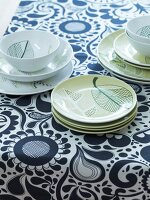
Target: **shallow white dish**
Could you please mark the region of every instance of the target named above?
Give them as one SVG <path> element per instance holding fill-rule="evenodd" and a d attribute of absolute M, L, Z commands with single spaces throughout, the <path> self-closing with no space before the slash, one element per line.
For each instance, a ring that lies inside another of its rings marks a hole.
<path fill-rule="evenodd" d="M 22 72 L 14 68 L 1 56 L 0 59 L 0 75 L 2 75 L 4 77 L 14 81 L 26 82 L 37 81 L 49 78 L 53 76 L 61 70 L 70 62 L 73 57 L 73 51 L 71 45 L 66 41 L 60 38 L 59 37 L 60 42 L 60 46 L 59 47 L 56 51 L 56 57 L 54 57 L 47 67 L 39 71 L 33 72 Z"/>
<path fill-rule="evenodd" d="M 119 36 L 115 38 L 113 46 L 115 51 L 123 60 L 127 61 L 136 65 L 148 67 L 150 68 L 150 57 L 139 54 L 134 48 L 129 41 L 126 35 L 126 33 L 122 33 L 124 34 L 117 35 Z"/>
<path fill-rule="evenodd" d="M 84 75 L 72 78 L 68 80 L 62 82 L 56 86 L 52 92 L 51 97 L 51 101 L 52 105 L 58 112 L 66 117 L 76 121 L 90 123 L 101 123 L 108 122 L 119 119 L 123 117 L 132 111 L 137 103 L 137 99 L 136 94 L 133 89 L 129 85 L 122 81 L 113 77 L 97 75 Z"/>
<path fill-rule="evenodd" d="M 124 77 L 133 82 L 140 83 L 150 83 L 150 70 L 142 67 L 140 68 L 135 67 L 135 65 L 133 65 L 127 62 L 125 62 L 116 56 L 115 51 L 114 53 L 113 43 L 116 37 L 124 32 L 124 30 L 119 30 L 110 34 L 103 39 L 101 41 L 98 45 L 97 50 L 97 56 L 100 63 L 103 67 L 112 73 L 112 72 L 119 75 L 123 78 Z"/>
<path fill-rule="evenodd" d="M 0 93 L 8 94 L 13 95 L 26 95 L 35 94 L 47 91 L 52 89 L 60 82 L 69 78 L 71 75 L 73 71 L 73 66 L 71 62 L 69 62 L 62 70 L 58 72 L 58 74 L 54 76 L 47 79 L 41 80 L 43 81 L 28 82 L 24 82 L 12 81 L 7 79 L 0 75 Z"/>

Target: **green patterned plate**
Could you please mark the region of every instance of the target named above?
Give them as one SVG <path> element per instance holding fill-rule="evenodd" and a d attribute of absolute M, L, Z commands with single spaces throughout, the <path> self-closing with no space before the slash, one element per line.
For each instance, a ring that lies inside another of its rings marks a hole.
<path fill-rule="evenodd" d="M 114 122 L 100 123 L 94 123 L 92 124 L 80 122 L 75 121 L 65 117 L 62 115 L 52 107 L 52 112 L 55 117 L 64 123 L 69 125 L 70 126 L 85 130 L 110 130 L 118 127 L 118 126 L 120 127 L 125 125 L 123 124 L 127 124 L 126 123 L 131 121 L 131 119 L 137 115 L 137 104 L 136 106 L 129 114 L 122 118 L 117 120 L 112 121 Z"/>
<path fill-rule="evenodd" d="M 145 83 L 148 82 L 150 83 L 150 69 L 148 70 L 149 69 L 138 68 L 133 65 L 122 60 L 116 55 L 114 51 L 113 44 L 114 41 L 117 36 L 124 32 L 124 30 L 118 30 L 120 31 L 116 31 L 110 34 L 103 39 L 101 41 L 98 46 L 97 51 L 97 56 L 99 60 L 103 67 L 112 72 L 121 76 L 121 77 L 123 76 L 127 78 L 131 81 L 142 83 L 141 82 Z"/>
<path fill-rule="evenodd" d="M 127 115 L 129 113 L 134 109 L 137 102 L 137 97 L 133 89 L 129 85 L 122 81 L 116 78 L 106 76 L 94 75 L 83 75 L 78 77 L 70 78 L 69 80 L 61 82 L 60 84 L 56 86 L 52 92 L 51 97 L 51 102 L 53 107 L 60 113 L 64 116 L 76 121 L 90 123 L 103 123 L 116 120 Z"/>
<path fill-rule="evenodd" d="M 120 130 L 126 127 L 133 122 L 136 116 L 135 114 L 128 122 L 127 122 L 122 125 L 112 128 L 108 129 L 91 130 L 87 129 L 88 130 L 80 128 L 79 128 L 75 126 L 72 126 L 68 124 L 63 121 L 62 121 L 54 115 L 53 115 L 56 122 L 62 125 L 71 130 L 76 131 L 81 133 L 92 134 L 99 134 L 114 133 L 119 133 Z"/>
<path fill-rule="evenodd" d="M 124 34 L 117 35 L 119 36 L 115 38 L 113 45 L 115 51 L 123 60 L 127 61 L 136 65 L 140 65 L 144 67 L 145 65 L 145 67 L 149 67 L 150 69 L 150 57 L 142 55 L 138 53 L 137 52 L 132 46 L 128 40 L 127 35 L 126 37 L 126 33 L 122 33 Z"/>

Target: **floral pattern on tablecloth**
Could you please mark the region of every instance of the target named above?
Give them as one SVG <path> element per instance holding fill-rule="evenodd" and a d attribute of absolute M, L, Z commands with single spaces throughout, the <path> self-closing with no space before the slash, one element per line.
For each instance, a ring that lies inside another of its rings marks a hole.
<path fill-rule="evenodd" d="M 149 117 L 150 111 L 150 86 L 137 84 L 128 82 L 137 93 L 138 101 L 138 113 L 134 121 L 126 128 L 117 133 L 98 135 L 83 134 L 69 130 L 56 122 L 51 113 L 50 95 L 51 91 L 39 94 L 26 96 L 0 95 L 0 151 L 1 155 L 0 164 L 0 199 L 7 200 L 96 200 L 150 200 L 150 121 Z M 24 29 L 36 29 L 50 31 L 58 36 L 66 39 L 72 46 L 74 53 L 74 57 L 73 61 L 74 69 L 72 76 L 76 76 L 86 74 L 94 74 L 111 75 L 97 63 L 96 53 L 96 48 L 101 39 L 111 32 L 125 27 L 128 19 L 141 15 L 147 15 L 150 11 L 150 5 L 148 1 L 128 0 L 124 1 L 120 0 L 49 0 L 22 0 L 5 34 L 7 34 Z"/>

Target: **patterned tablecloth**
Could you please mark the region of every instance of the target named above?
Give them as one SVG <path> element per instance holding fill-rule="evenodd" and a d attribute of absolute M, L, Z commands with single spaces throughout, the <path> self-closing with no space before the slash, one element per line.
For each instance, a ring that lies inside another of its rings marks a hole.
<path fill-rule="evenodd" d="M 55 121 L 51 113 L 51 91 L 32 95 L 20 96 L 0 94 L 0 195 L 0 199 L 7 200 L 104 200 L 150 200 L 150 94 L 150 86 L 129 82 L 128 83 L 133 87 L 137 94 L 138 100 L 138 113 L 133 123 L 117 134 L 91 135 L 71 131 L 57 123 Z M 49 31 L 67 40 L 72 46 L 74 53 L 73 65 L 74 69 L 72 76 L 76 76 L 86 74 L 94 74 L 111 75 L 97 63 L 96 48 L 101 39 L 113 31 L 124 28 L 128 19 L 141 15 L 147 15 L 150 11 L 150 3 L 144 0 L 56 0 L 22 0 L 5 34 L 21 30 L 22 28 L 29 29 L 37 29 Z"/>

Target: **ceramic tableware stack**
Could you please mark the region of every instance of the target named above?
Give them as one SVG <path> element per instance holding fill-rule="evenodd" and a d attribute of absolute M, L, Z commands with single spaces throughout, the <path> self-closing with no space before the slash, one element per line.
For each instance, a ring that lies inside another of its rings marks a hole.
<path fill-rule="evenodd" d="M 52 112 L 54 117 L 57 122 L 70 129 L 76 131 L 84 133 L 93 134 L 99 134 L 112 132 L 116 132 L 126 127 L 133 121 L 136 116 L 137 112 L 137 97 L 132 87 L 123 81 L 113 77 L 97 75 L 81 75 L 81 76 L 70 78 L 62 82 L 55 87 L 52 92 L 51 96 Z"/>
<path fill-rule="evenodd" d="M 71 45 L 65 40 L 45 31 L 35 30 L 26 30 L 13 33 L 3 37 L 0 42 L 0 53 L 1 51 L 0 60 L 0 92 L 3 93 L 17 95 L 24 95 L 33 94 L 46 91 L 54 88 L 59 82 L 69 78 L 72 73 L 73 69 L 72 62 L 73 55 L 73 51 Z"/>
<path fill-rule="evenodd" d="M 150 16 L 141 16 L 143 17 L 138 17 L 131 20 L 127 23 L 127 28 L 125 29 L 116 31 L 110 34 L 100 41 L 97 48 L 97 56 L 99 61 L 101 65 L 111 73 L 117 77 L 126 80 L 131 81 L 136 83 L 149 84 L 150 84 L 150 50 L 149 52 L 150 46 L 150 24 L 149 22 Z"/>

